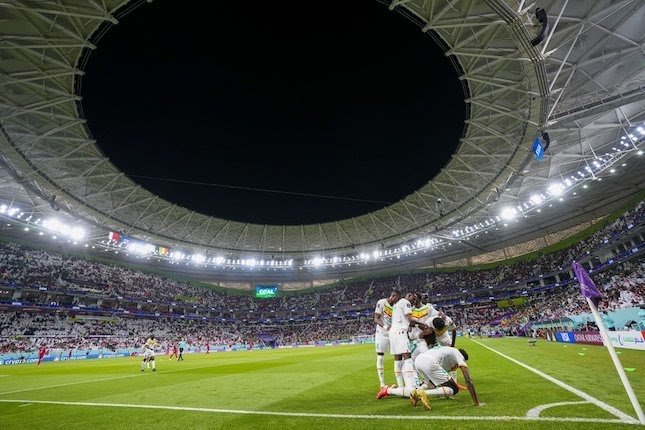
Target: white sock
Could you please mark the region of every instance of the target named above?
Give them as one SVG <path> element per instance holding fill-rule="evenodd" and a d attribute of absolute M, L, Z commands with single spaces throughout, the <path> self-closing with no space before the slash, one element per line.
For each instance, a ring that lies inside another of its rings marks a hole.
<path fill-rule="evenodd" d="M 377 372 L 378 378 L 379 376 L 380 385 L 381 387 L 385 385 L 384 372 L 384 356 L 382 355 L 377 355 L 376 366 Z"/>
<path fill-rule="evenodd" d="M 150 368 L 150 363 L 148 360 L 146 363 L 146 368 Z"/>
<path fill-rule="evenodd" d="M 403 397 L 409 397 L 412 389 L 407 387 L 398 387 L 396 388 L 388 388 L 387 392 L 389 396 L 390 395 L 398 396 Z"/>
<path fill-rule="evenodd" d="M 415 372 L 413 362 L 414 361 L 410 358 L 403 361 L 403 376 L 405 387 L 412 389 L 415 388 L 414 379 Z"/>
<path fill-rule="evenodd" d="M 451 371 L 450 374 L 452 379 L 456 382 L 457 382 L 457 380 L 458 374 L 456 370 L 455 371 Z"/>
<path fill-rule="evenodd" d="M 394 371 L 397 385 L 400 387 L 404 387 L 404 382 L 402 374 L 403 363 L 404 362 L 399 360 L 394 362 Z"/>
<path fill-rule="evenodd" d="M 454 394 L 453 388 L 441 386 L 436 388 L 428 390 L 425 390 L 426 395 L 429 396 L 440 398 L 447 398 L 452 395 Z"/>
<path fill-rule="evenodd" d="M 145 367 L 146 363 L 146 361 L 143 361 L 141 367 L 142 371 Z"/>
<path fill-rule="evenodd" d="M 414 358 L 413 361 L 414 379 L 414 387 L 416 388 L 421 386 L 423 382 L 421 378 L 414 365 Z"/>
<path fill-rule="evenodd" d="M 152 369 L 155 369 L 156 367 L 156 361 L 152 361 Z"/>

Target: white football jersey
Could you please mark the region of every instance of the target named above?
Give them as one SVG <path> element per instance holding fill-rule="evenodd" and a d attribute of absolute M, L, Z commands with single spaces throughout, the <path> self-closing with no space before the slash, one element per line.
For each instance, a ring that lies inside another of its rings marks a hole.
<path fill-rule="evenodd" d="M 389 304 L 388 299 L 386 298 L 378 300 L 374 313 L 381 315 L 383 323 L 387 326 L 390 327 L 392 324 L 393 306 Z M 377 332 L 382 334 L 386 334 L 389 332 L 378 324 L 377 324 L 376 328 Z"/>
<path fill-rule="evenodd" d="M 393 312 L 391 330 L 403 330 L 407 331 L 410 325 L 409 320 L 405 317 L 412 314 L 412 305 L 407 299 L 402 298 L 393 306 Z"/>
<path fill-rule="evenodd" d="M 450 371 L 457 366 L 462 367 L 468 367 L 463 356 L 457 348 L 443 346 L 445 347 L 440 347 L 431 349 L 422 354 L 428 354 L 432 356 L 439 364 L 445 371 Z"/>
<path fill-rule="evenodd" d="M 438 311 L 430 304 L 424 304 L 419 307 L 413 308 L 411 313 L 412 317 L 419 321 L 428 325 L 432 325 L 431 324 L 432 319 L 438 316 Z M 409 333 L 409 338 L 412 340 L 418 340 L 422 330 L 418 327 L 414 327 Z"/>

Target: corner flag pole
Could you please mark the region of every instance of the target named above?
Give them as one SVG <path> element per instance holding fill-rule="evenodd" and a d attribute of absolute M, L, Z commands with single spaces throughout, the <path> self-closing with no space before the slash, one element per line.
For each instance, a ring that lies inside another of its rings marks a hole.
<path fill-rule="evenodd" d="M 627 376 L 613 345 L 612 344 L 603 321 L 598 311 L 596 306 L 588 296 L 586 299 L 590 307 L 595 320 L 596 324 L 599 329 L 603 342 L 607 348 L 629 398 L 641 424 L 645 426 L 645 415 L 636 395 L 627 377 Z"/>
<path fill-rule="evenodd" d="M 640 424 L 645 425 L 645 415 L 629 381 L 609 337 L 607 330 L 597 308 L 597 304 L 602 296 L 587 272 L 577 261 L 573 261 L 572 268 L 580 285 L 582 295 L 586 298 L 586 300 L 590 307 L 604 344 L 607 348 L 621 380 L 629 398 L 638 417 Z"/>

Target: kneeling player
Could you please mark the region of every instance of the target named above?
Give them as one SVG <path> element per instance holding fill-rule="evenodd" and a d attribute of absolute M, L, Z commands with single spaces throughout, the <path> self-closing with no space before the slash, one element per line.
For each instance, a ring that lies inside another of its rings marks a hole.
<path fill-rule="evenodd" d="M 156 345 L 156 341 L 153 335 L 144 343 L 143 359 L 141 367 L 142 373 L 145 369 L 146 364 L 150 365 L 151 363 L 153 372 L 156 371 L 155 354 L 154 349 Z"/>
<path fill-rule="evenodd" d="M 422 387 L 411 392 L 410 397 L 410 401 L 414 406 L 419 399 L 427 410 L 431 409 L 428 396 L 435 397 L 443 397 L 447 398 L 458 393 L 459 389 L 454 379 L 452 379 L 449 372 L 458 368 L 461 369 L 474 405 L 479 406 L 481 405 L 477 397 L 474 385 L 470 376 L 466 362 L 468 359 L 468 354 L 462 349 L 458 349 L 451 347 L 439 347 L 441 348 L 432 349 L 418 356 L 415 362 L 415 366 L 421 377 L 434 388 L 425 389 Z"/>

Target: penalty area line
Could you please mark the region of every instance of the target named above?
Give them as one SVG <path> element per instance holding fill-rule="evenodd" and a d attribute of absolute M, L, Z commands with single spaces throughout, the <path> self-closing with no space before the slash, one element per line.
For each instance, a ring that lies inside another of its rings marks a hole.
<path fill-rule="evenodd" d="M 588 402 L 593 404 L 619 418 L 622 423 L 639 424 L 641 423 L 639 421 L 616 408 L 603 402 L 602 401 L 555 378 L 539 370 L 525 364 L 484 344 L 475 340 L 471 340 L 475 343 L 489 350 L 514 363 L 534 373 L 568 391 L 580 397 Z"/>
<path fill-rule="evenodd" d="M 409 420 L 474 421 L 538 421 L 561 422 L 592 423 L 625 424 L 639 425 L 638 422 L 613 419 L 587 418 L 552 417 L 501 416 L 445 416 L 426 414 L 422 415 L 404 416 L 378 415 L 336 414 L 293 412 L 267 411 L 224 409 L 193 407 L 167 406 L 159 405 L 107 403 L 79 402 L 9 399 L 0 399 L 0 403 L 22 403 L 75 406 L 140 409 L 163 410 L 193 412 L 245 415 L 277 416 L 303 418 L 323 418 L 367 420 Z"/>

